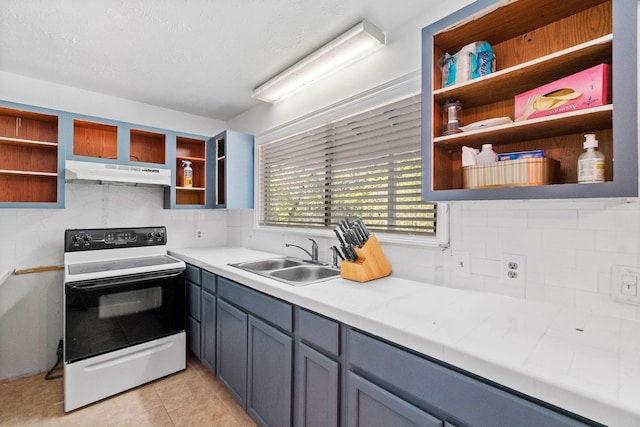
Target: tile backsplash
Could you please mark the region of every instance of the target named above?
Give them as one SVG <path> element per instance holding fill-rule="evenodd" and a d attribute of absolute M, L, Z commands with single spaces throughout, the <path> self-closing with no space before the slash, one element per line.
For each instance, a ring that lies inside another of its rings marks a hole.
<path fill-rule="evenodd" d="M 640 266 L 640 204 L 637 199 L 590 199 L 586 200 L 544 200 L 459 202 L 451 203 L 450 232 L 450 247 L 446 249 L 382 243 L 383 249 L 392 266 L 394 276 L 474 291 L 495 293 L 544 302 L 622 318 L 640 320 L 640 310 L 636 305 L 611 301 L 611 265 Z M 232 217 L 238 218 L 229 223 L 229 243 L 272 252 L 285 254 L 284 241 L 305 245 L 306 236 L 254 229 L 253 210 Z M 525 257 L 524 280 L 514 281 L 504 280 L 503 262 L 510 255 Z M 319 238 L 321 258 L 330 259 L 323 249 L 335 244 L 331 238 Z M 460 259 L 468 260 L 469 265 L 459 266 Z"/>

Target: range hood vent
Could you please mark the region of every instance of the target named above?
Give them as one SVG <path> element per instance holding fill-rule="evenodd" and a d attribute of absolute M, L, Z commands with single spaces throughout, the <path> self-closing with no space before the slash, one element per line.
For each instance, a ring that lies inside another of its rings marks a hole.
<path fill-rule="evenodd" d="M 66 160 L 65 165 L 65 182 L 81 182 L 103 184 L 111 183 L 129 185 L 154 186 L 171 186 L 171 169 L 165 169 L 142 166 L 135 166 L 89 162 Z"/>

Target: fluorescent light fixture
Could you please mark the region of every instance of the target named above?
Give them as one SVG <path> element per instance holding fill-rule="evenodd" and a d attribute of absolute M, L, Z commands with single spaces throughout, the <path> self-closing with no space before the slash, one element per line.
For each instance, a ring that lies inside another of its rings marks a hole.
<path fill-rule="evenodd" d="M 385 34 L 372 24 L 363 20 L 354 27 L 261 85 L 252 91 L 252 97 L 267 102 L 273 102 L 290 94 L 304 86 L 321 78 L 334 71 L 367 55 L 386 44 Z"/>

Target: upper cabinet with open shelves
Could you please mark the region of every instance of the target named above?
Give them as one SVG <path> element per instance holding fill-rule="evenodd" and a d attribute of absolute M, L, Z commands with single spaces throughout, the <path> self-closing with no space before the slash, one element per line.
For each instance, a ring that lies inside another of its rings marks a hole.
<path fill-rule="evenodd" d="M 423 91 L 422 96 L 423 198 L 430 201 L 451 200 L 606 197 L 638 195 L 637 56 L 637 0 L 565 0 L 560 8 L 555 0 L 524 0 L 510 1 L 478 0 L 459 11 L 423 29 Z M 519 121 L 515 117 L 515 96 L 602 63 L 612 65 L 612 104 Z M 545 186 L 533 181 L 531 185 L 470 188 L 463 180 L 462 146 L 479 148 L 489 142 L 498 153 L 540 150 L 559 165 L 551 183 Z M 477 78 L 443 87 L 440 59 L 447 53 L 454 54 L 468 44 L 479 41 L 490 42 L 496 59 L 496 72 Z M 606 155 L 606 183 L 577 184 L 577 162 L 586 133 L 595 133 L 600 143 L 598 149 Z M 443 105 L 452 98 L 462 104 L 464 125 L 508 116 L 514 123 L 443 135 Z"/>
<path fill-rule="evenodd" d="M 57 207 L 62 205 L 62 186 L 60 155 L 58 116 L 37 111 L 9 107 L 2 105 L 0 109 L 0 165 L 0 206 L 6 206 L 27 207 L 40 205 L 44 207 Z"/>
<path fill-rule="evenodd" d="M 70 156 L 78 160 L 87 160 L 118 163 L 147 163 L 157 165 L 166 165 L 166 131 L 133 127 L 129 124 L 93 118 L 73 118 L 73 140 L 70 147 L 71 151 Z"/>

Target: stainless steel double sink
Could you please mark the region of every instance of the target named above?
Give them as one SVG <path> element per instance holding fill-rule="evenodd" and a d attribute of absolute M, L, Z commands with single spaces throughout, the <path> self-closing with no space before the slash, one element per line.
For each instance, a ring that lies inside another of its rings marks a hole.
<path fill-rule="evenodd" d="M 331 279 L 336 278 L 340 275 L 339 269 L 327 265 L 314 263 L 291 257 L 281 257 L 255 261 L 251 261 L 229 264 L 229 265 L 249 272 L 280 281 L 292 286 L 303 286 Z"/>

